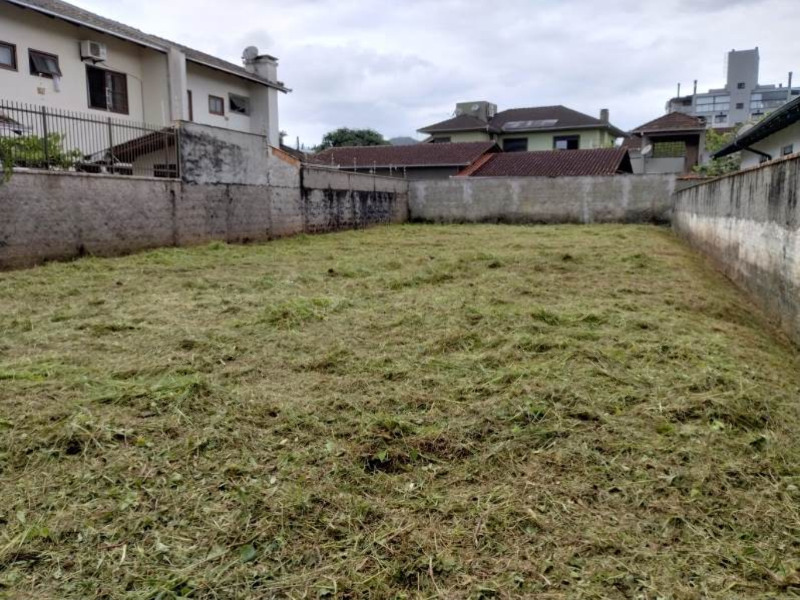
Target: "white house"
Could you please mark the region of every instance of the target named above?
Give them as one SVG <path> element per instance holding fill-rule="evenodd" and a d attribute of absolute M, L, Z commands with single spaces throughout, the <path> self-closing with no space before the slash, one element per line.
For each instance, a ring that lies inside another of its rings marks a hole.
<path fill-rule="evenodd" d="M 163 126 L 183 120 L 267 136 L 270 145 L 279 148 L 278 93 L 290 91 L 277 78 L 277 58 L 260 54 L 256 48 L 246 48 L 240 66 L 105 18 L 59 0 L 0 0 L 0 100 L 25 103 Z"/>
<path fill-rule="evenodd" d="M 747 125 L 740 130 L 732 142 L 717 152 L 713 157 L 720 158 L 740 151 L 742 157 L 741 168 L 747 168 L 774 159 L 800 152 L 800 97 L 785 104 L 754 125 Z"/>

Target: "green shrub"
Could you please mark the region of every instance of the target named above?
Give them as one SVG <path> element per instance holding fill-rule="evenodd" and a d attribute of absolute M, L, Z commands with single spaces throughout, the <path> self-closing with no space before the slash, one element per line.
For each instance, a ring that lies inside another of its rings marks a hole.
<path fill-rule="evenodd" d="M 62 169 L 67 169 L 73 166 L 77 160 L 81 158 L 81 153 L 78 149 L 65 150 L 63 146 L 64 136 L 58 133 L 53 133 L 43 137 L 31 135 L 18 137 L 0 138 L 0 162 L 3 170 L 2 181 L 6 181 L 10 178 L 13 167 L 42 168 L 56 167 Z"/>

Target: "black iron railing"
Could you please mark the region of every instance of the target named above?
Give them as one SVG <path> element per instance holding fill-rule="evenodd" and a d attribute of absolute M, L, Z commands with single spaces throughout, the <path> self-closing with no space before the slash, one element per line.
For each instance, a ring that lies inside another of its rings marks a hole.
<path fill-rule="evenodd" d="M 47 107 L 0 100 L 0 161 L 5 171 L 14 168 L 61 170 L 90 173 L 179 178 L 179 157 L 178 130 L 172 127 L 162 127 L 115 118 L 91 115 Z"/>

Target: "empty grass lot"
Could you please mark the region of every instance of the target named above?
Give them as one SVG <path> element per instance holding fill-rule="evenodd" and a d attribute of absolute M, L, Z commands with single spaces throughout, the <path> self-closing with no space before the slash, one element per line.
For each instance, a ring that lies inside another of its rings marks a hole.
<path fill-rule="evenodd" d="M 644 226 L 544 227 L 416 225 L 281 240 L 263 245 L 165 249 L 117 259 L 86 259 L 0 275 L 0 594 L 13 598 L 469 598 L 618 599 L 787 598 L 800 596 L 800 357 L 731 286 L 665 229 Z"/>

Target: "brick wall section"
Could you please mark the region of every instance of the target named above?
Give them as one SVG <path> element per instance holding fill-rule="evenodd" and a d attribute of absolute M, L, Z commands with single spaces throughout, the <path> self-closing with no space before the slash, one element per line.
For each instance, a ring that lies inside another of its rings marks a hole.
<path fill-rule="evenodd" d="M 672 196 L 676 188 L 676 178 L 672 175 L 628 175 L 623 176 L 569 177 L 550 178 L 542 177 L 461 177 L 446 180 L 410 182 L 409 201 L 410 219 L 419 221 L 450 222 L 565 223 L 642 222 L 669 222 L 672 206 Z"/>
<path fill-rule="evenodd" d="M 676 232 L 716 264 L 727 276 L 744 289 L 763 310 L 800 345 L 800 158 L 792 157 L 681 190 L 676 196 L 673 226 Z"/>

